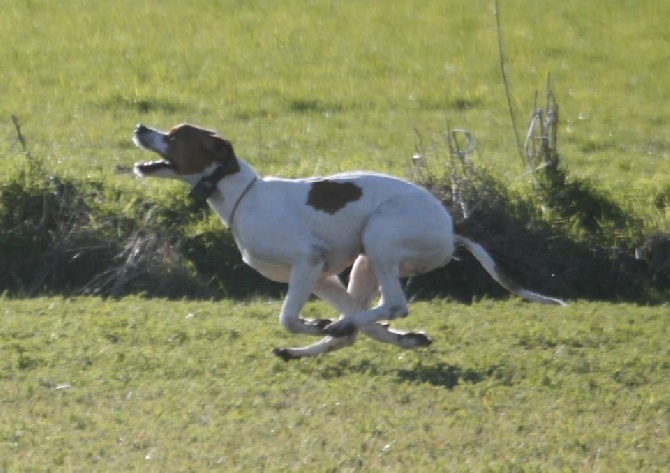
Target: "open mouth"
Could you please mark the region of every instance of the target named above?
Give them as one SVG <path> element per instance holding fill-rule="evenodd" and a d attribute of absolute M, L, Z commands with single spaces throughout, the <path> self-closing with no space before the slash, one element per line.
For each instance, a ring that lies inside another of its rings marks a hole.
<path fill-rule="evenodd" d="M 176 166 L 171 162 L 165 159 L 155 161 L 136 163 L 134 167 L 135 173 L 139 176 L 147 176 L 165 170 L 176 171 Z"/>
<path fill-rule="evenodd" d="M 134 169 L 135 174 L 139 176 L 161 175 L 163 171 L 168 171 L 170 175 L 176 173 L 177 167 L 174 162 L 168 159 L 164 154 L 167 150 L 164 133 L 147 127 L 141 124 L 137 124 L 132 139 L 136 146 L 143 149 L 154 152 L 160 155 L 162 159 L 153 161 L 141 162 L 135 164 Z"/>

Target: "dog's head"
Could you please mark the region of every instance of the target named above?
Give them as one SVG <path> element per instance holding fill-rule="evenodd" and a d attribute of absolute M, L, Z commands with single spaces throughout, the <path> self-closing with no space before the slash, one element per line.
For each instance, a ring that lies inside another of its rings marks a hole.
<path fill-rule="evenodd" d="M 181 124 L 173 127 L 167 134 L 140 124 L 134 130 L 133 140 L 137 146 L 154 152 L 160 155 L 162 159 L 156 161 L 135 163 L 134 171 L 138 176 L 149 177 L 180 178 L 186 180 L 192 180 L 212 172 L 214 168 L 221 167 L 225 176 L 238 172 L 240 168 L 232 146 L 230 142 L 222 138 L 215 132 L 187 124 Z"/>

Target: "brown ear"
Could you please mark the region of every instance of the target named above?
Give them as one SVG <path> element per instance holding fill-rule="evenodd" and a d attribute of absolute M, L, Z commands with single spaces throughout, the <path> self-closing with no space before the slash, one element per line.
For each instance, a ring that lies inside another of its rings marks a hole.
<path fill-rule="evenodd" d="M 234 153 L 232 145 L 229 141 L 222 138 L 216 134 L 212 133 L 206 135 L 202 142 L 203 147 L 208 151 L 216 161 L 224 162 L 231 158 L 234 158 Z"/>
<path fill-rule="evenodd" d="M 203 145 L 213 159 L 225 168 L 229 169 L 230 173 L 238 172 L 239 168 L 232 144 L 218 135 L 213 133 L 204 140 Z"/>

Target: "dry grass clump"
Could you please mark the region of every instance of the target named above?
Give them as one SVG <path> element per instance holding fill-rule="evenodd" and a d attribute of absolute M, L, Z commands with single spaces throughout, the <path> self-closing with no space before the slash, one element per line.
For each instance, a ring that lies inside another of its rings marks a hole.
<path fill-rule="evenodd" d="M 442 200 L 453 216 L 457 231 L 474 238 L 490 251 L 510 275 L 528 287 L 567 298 L 589 298 L 646 302 L 667 300 L 670 277 L 670 237 L 664 234 L 644 235 L 641 220 L 626 212 L 617 202 L 591 182 L 571 176 L 561 161 L 558 146 L 559 108 L 552 89 L 548 87 L 546 108 L 536 107 L 531 116 L 522 154 L 532 180 L 532 187 L 522 194 L 511 191 L 485 168 L 474 163 L 475 141 L 471 133 L 465 130 L 449 130 L 441 143 L 426 150 L 420 138 L 418 152 L 414 158 L 417 179 Z M 409 288 L 420 294 L 447 293 L 463 299 L 486 294 L 499 294 L 500 290 L 484 276 L 475 261 L 465 254 L 459 256 L 459 260 L 429 276 L 410 281 Z"/>

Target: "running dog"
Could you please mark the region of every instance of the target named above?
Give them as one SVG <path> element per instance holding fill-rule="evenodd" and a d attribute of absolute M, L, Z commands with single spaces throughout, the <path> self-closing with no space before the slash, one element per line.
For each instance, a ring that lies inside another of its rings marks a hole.
<path fill-rule="evenodd" d="M 404 332 L 391 329 L 386 321 L 408 316 L 408 304 L 399 279 L 431 271 L 450 262 L 456 246 L 462 246 L 472 253 L 492 277 L 513 294 L 538 303 L 566 305 L 563 301 L 535 293 L 521 287 L 502 273 L 481 245 L 455 233 L 450 215 L 441 203 L 429 192 L 409 182 L 390 176 L 367 172 L 353 172 L 324 177 L 297 179 L 261 177 L 245 162 L 237 157 L 230 142 L 213 131 L 187 124 L 176 125 L 167 133 L 141 125 L 136 126 L 133 139 L 136 145 L 160 155 L 161 160 L 137 163 L 134 168 L 135 174 L 142 177 L 177 178 L 191 186 L 190 195 L 197 201 L 206 201 L 233 235 L 245 262 L 268 279 L 289 284 L 279 317 L 281 325 L 291 333 L 324 336 L 318 343 L 303 347 L 274 349 L 275 354 L 285 360 L 314 356 L 352 345 L 360 331 L 375 340 L 408 349 L 429 346 L 431 339 L 423 332 Z M 338 320 L 301 318 L 301 310 L 312 293 L 332 305 L 341 315 Z M 340 280 L 338 274 L 352 265 L 347 288 Z M 378 305 L 372 307 L 373 301 L 381 293 Z"/>

